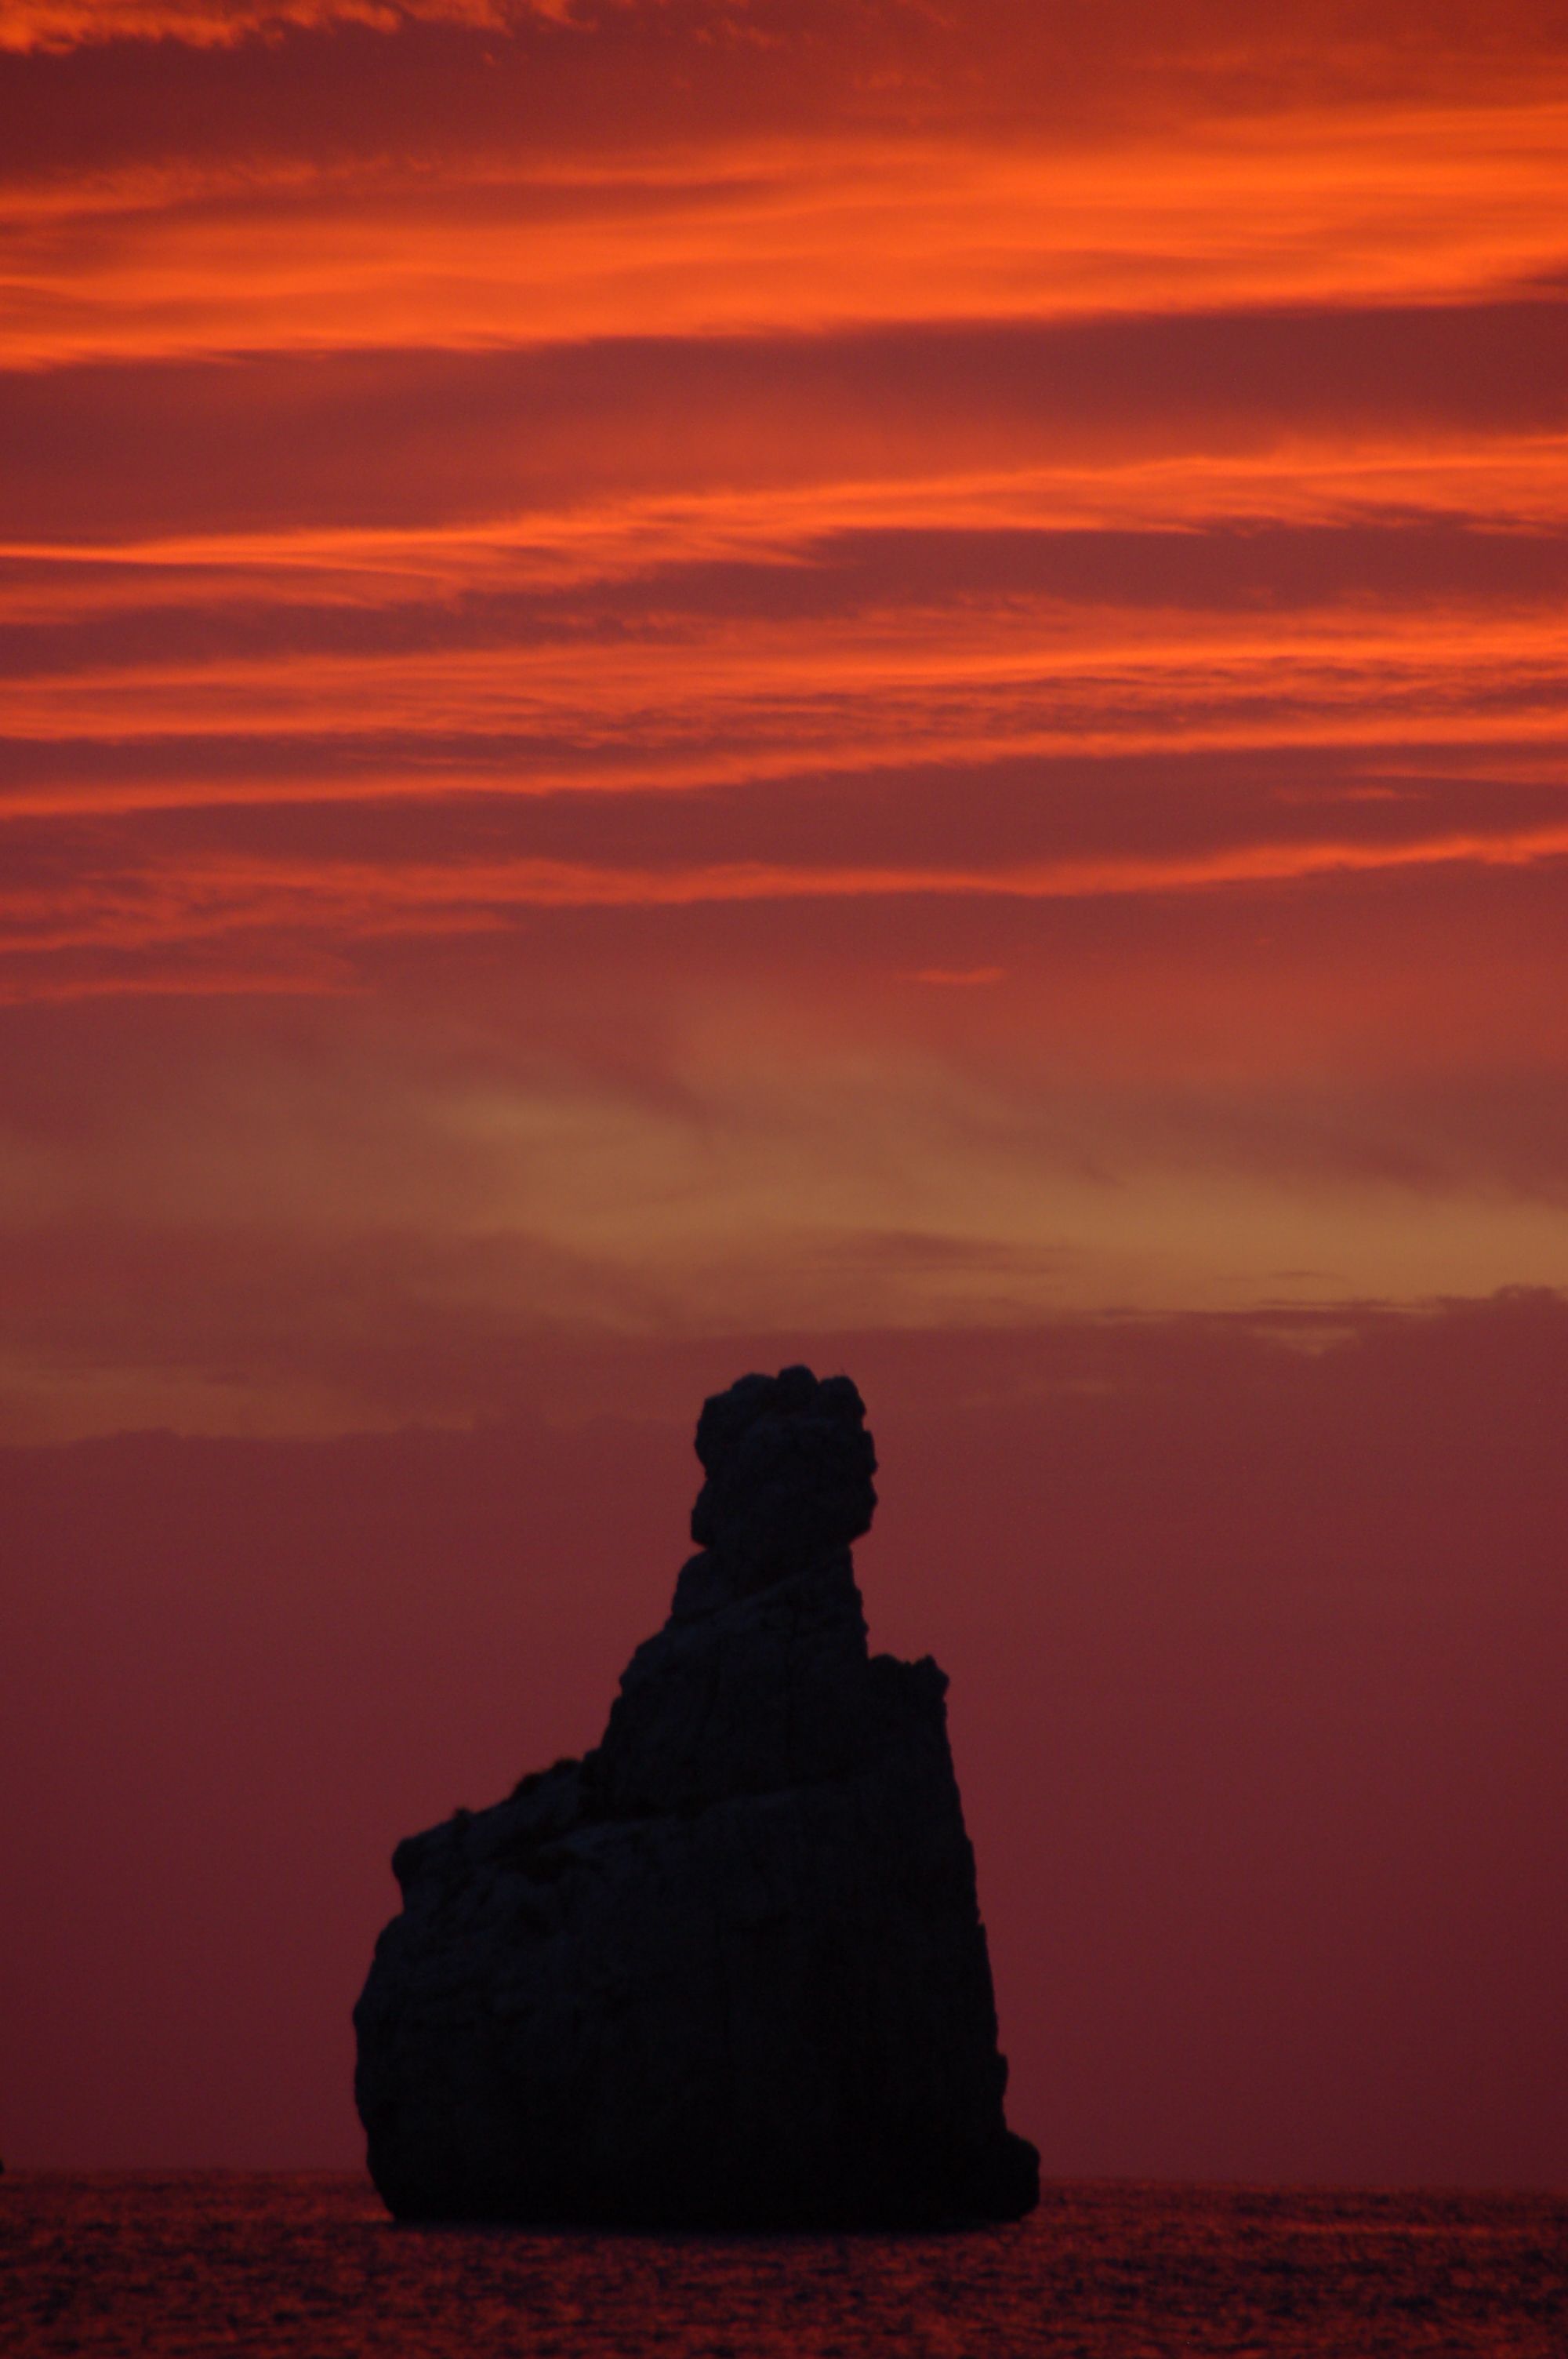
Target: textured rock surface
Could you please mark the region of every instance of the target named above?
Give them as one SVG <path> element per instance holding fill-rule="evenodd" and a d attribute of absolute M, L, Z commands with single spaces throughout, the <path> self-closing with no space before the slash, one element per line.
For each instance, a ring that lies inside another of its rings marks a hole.
<path fill-rule="evenodd" d="M 1037 2198 L 1035 2150 L 1006 2131 L 989 1960 L 945 1725 L 945 1676 L 933 1662 L 870 1656 L 849 1546 L 871 1523 L 875 1461 L 855 1386 L 795 1369 L 746 1378 L 705 1405 L 697 1442 L 707 1478 L 691 1519 L 701 1550 L 681 1571 L 670 1620 L 633 1655 L 599 1748 L 524 1781 L 509 1799 L 405 1841 L 394 1858 L 405 1907 L 382 1935 L 359 2006 L 356 2092 L 376 2186 L 398 2215 L 726 2226 L 896 2224 L 1021 2215 Z"/>

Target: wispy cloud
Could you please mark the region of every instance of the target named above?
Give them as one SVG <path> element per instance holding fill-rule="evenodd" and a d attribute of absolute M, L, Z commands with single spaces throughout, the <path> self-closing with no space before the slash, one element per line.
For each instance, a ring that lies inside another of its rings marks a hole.
<path fill-rule="evenodd" d="M 1568 244 L 1560 201 L 1568 60 L 1548 8 L 1250 9 L 935 10 L 883 0 L 674 0 L 589 7 L 315 0 L 30 0 L 5 16 L 3 442 L 26 459 L 0 486 L 0 1213 L 40 1283 L 16 1364 L 44 1370 L 51 1321 L 78 1389 L 99 1345 L 130 1398 L 136 1334 L 193 1416 L 227 1332 L 248 1417 L 282 1416 L 281 1346 L 212 1239 L 279 1271 L 319 1422 L 372 1402 L 367 1361 L 418 1358 L 452 1302 L 462 1336 L 599 1320 L 623 1334 L 713 1319 L 1003 1322 L 1090 1309 L 1562 1282 L 1564 821 Z"/>
<path fill-rule="evenodd" d="M 1155 146 L 1125 142 L 1057 155 L 921 138 L 800 141 L 564 169 L 434 158 L 436 185 L 388 165 L 200 174 L 140 174 L 70 191 L 23 181 L 0 204 L 7 261 L 5 325 L 12 367 L 243 351 L 535 345 L 600 337 L 821 330 L 849 322 L 1079 319 L 1111 313 L 1187 313 L 1248 305 L 1448 301 L 1522 290 L 1561 267 L 1563 241 L 1553 204 L 1568 129 L 1568 101 L 1555 91 L 1532 104 L 1271 114 L 1251 122 L 1191 125 Z"/>
<path fill-rule="evenodd" d="M 322 31 L 345 23 L 388 33 L 421 21 L 498 31 L 525 11 L 558 20 L 569 15 L 568 0 L 10 0 L 0 22 L 0 49 L 25 54 L 31 51 L 59 52 L 85 44 L 171 40 L 200 48 L 229 47 L 250 38 L 289 31 Z"/>

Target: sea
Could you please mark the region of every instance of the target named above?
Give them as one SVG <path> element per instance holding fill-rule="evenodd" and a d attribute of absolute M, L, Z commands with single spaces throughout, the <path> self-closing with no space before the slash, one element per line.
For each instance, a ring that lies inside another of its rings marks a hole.
<path fill-rule="evenodd" d="M 855 2359 L 871 2353 L 946 2359 L 1175 2359 L 1192 2354 L 1260 2354 L 1260 2359 L 1565 2358 L 1568 2354 L 1568 2196 L 1098 2183 L 1047 2186 L 1039 2210 L 1022 2223 L 945 2234 L 745 2236 L 395 2225 L 362 2177 L 320 2174 L 8 2174 L 0 2180 L 0 2351 L 9 2359 L 42 2354 L 249 2354 L 251 2359 Z"/>

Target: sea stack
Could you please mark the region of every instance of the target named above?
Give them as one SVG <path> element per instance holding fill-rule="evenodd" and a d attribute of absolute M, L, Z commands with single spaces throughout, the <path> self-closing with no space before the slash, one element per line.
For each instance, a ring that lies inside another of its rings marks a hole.
<path fill-rule="evenodd" d="M 668 1621 L 633 1654 L 598 1748 L 524 1779 L 510 1799 L 405 1840 L 393 1858 L 404 1908 L 384 1931 L 358 2007 L 356 2095 L 376 2188 L 398 2217 L 736 2229 L 924 2226 L 1018 2218 L 1038 2201 L 1036 2151 L 1007 2129 L 989 1963 L 945 1722 L 946 1677 L 935 1663 L 870 1655 L 849 1546 L 871 1523 L 875 1456 L 855 1385 L 795 1367 L 744 1378 L 704 1405 L 696 1440 L 706 1478 L 690 1522 L 697 1550 L 680 1572 Z"/>

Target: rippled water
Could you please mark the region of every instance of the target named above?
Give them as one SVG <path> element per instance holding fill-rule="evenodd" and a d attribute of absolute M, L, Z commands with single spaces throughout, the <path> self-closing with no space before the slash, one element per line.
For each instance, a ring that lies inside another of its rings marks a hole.
<path fill-rule="evenodd" d="M 551 2359 L 558 2353 L 619 2359 L 750 2359 L 750 2354 L 848 2359 L 871 2352 L 1000 2359 L 1037 2353 L 1102 2359 L 1186 2359 L 1186 2354 L 1257 2354 L 1263 2359 L 1479 2354 L 1563 2359 L 1568 2350 L 1568 2200 L 1545 2197 L 1087 2185 L 1050 2187 L 1039 2212 L 1021 2225 L 940 2236 L 715 2237 L 413 2229 L 390 2223 L 365 2181 L 337 2175 L 11 2175 L 0 2180 L 0 2347 L 9 2359 L 38 2354 L 362 2354 L 396 2359 Z"/>

